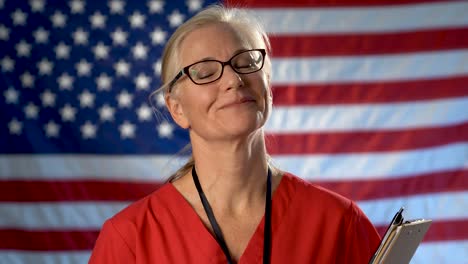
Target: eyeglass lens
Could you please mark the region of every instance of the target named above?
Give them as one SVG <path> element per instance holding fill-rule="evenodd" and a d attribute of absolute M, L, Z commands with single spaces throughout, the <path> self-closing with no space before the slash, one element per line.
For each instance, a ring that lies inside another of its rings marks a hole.
<path fill-rule="evenodd" d="M 223 63 L 219 61 L 213 60 L 207 60 L 195 64 L 191 66 L 188 70 L 190 79 L 197 84 L 203 84 L 207 83 L 212 82 L 220 78 L 223 72 Z M 261 51 L 255 50 L 245 51 L 236 55 L 229 61 L 232 68 L 235 72 L 242 74 L 252 73 L 259 70 L 263 65 L 263 56 Z"/>

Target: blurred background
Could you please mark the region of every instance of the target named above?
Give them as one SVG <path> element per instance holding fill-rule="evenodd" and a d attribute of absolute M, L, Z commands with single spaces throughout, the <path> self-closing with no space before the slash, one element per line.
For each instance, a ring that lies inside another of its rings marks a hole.
<path fill-rule="evenodd" d="M 430 218 L 434 221 L 411 263 L 468 263 L 468 1 L 400 0 L 314 0 L 251 0 L 225 3 L 252 11 L 264 24 L 272 43 L 274 111 L 266 127 L 268 147 L 276 165 L 305 179 L 322 185 L 356 201 L 382 234 L 400 206 L 405 206 L 405 219 Z M 0 0 L 0 263 L 86 263 L 103 222 L 127 205 L 157 189 L 185 158 L 179 152 L 188 142 L 188 135 L 167 118 L 161 95 L 149 100 L 149 94 L 160 86 L 160 58 L 164 45 L 176 27 L 210 2 L 199 0 L 175 1 L 140 1 L 30 0 L 26 1 Z M 160 112 L 156 119 L 152 107 Z"/>

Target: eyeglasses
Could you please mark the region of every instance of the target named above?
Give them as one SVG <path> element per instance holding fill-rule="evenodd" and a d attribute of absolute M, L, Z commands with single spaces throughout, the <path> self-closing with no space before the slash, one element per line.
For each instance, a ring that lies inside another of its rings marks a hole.
<path fill-rule="evenodd" d="M 169 84 L 169 92 L 171 92 L 173 86 L 183 75 L 187 75 L 194 84 L 201 85 L 211 83 L 220 79 L 223 74 L 224 66 L 229 65 L 237 74 L 247 74 L 256 72 L 262 69 L 266 53 L 265 49 L 253 49 L 243 51 L 236 54 L 230 59 L 224 62 L 216 60 L 205 60 L 188 65 L 181 70 Z"/>

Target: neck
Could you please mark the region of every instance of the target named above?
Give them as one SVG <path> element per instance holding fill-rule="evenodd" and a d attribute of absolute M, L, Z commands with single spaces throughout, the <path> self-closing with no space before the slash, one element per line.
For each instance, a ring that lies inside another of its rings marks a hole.
<path fill-rule="evenodd" d="M 193 154 L 195 161 L 195 165 L 201 186 L 212 207 L 216 210 L 231 214 L 240 214 L 253 207 L 260 206 L 264 206 L 267 170 L 266 153 L 263 135 L 260 131 L 261 135 L 243 142 L 215 143 L 198 142 L 192 139 Z"/>

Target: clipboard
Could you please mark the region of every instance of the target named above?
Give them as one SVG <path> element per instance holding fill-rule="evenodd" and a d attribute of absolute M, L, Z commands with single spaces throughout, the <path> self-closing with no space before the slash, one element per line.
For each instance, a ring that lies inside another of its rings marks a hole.
<path fill-rule="evenodd" d="M 400 264 L 409 263 L 419 245 L 423 239 L 433 220 L 427 219 L 420 219 L 403 222 L 402 212 L 405 208 L 401 208 L 394 217 L 383 238 L 379 247 L 370 261 L 369 264 Z"/>

